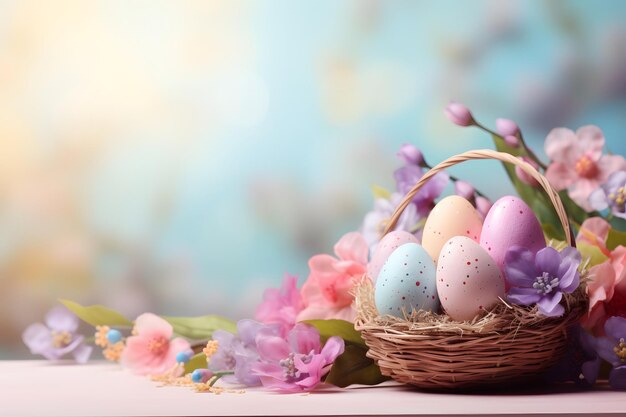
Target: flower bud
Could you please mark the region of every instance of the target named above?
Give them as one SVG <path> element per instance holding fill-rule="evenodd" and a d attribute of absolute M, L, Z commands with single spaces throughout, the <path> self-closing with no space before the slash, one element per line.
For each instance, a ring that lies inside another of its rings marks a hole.
<path fill-rule="evenodd" d="M 445 109 L 445 113 L 449 120 L 456 124 L 460 126 L 467 126 L 474 125 L 475 122 L 471 113 L 467 107 L 462 104 L 455 102 L 450 102 Z"/>
<path fill-rule="evenodd" d="M 517 136 L 509 135 L 507 136 L 505 136 L 504 139 L 505 143 L 512 148 L 518 148 L 520 145 L 520 141 L 518 137 Z"/>
<path fill-rule="evenodd" d="M 422 152 L 418 148 L 411 144 L 403 144 L 400 148 L 399 152 L 396 154 L 398 158 L 404 162 L 408 165 L 416 165 L 421 166 L 424 162 L 424 158 Z"/>
<path fill-rule="evenodd" d="M 206 383 L 211 377 L 212 379 L 213 374 L 209 369 L 196 369 L 191 373 L 191 378 L 194 383 Z"/>
<path fill-rule="evenodd" d="M 106 336 L 107 340 L 110 344 L 115 344 L 122 340 L 122 336 L 121 332 L 115 329 L 112 329 L 107 332 Z"/>
<path fill-rule="evenodd" d="M 477 212 L 482 216 L 483 220 L 485 220 L 484 219 L 491 208 L 493 204 L 490 200 L 484 197 L 480 196 L 476 196 L 475 199 L 475 204 Z"/>
<path fill-rule="evenodd" d="M 519 127 L 513 120 L 500 118 L 496 120 L 496 128 L 499 134 L 504 137 L 509 136 L 516 136 L 519 132 Z"/>
<path fill-rule="evenodd" d="M 176 362 L 179 363 L 185 363 L 189 362 L 193 353 L 193 352 L 186 351 L 182 351 L 182 352 L 177 353 L 176 358 Z"/>
<path fill-rule="evenodd" d="M 460 196 L 464 198 L 469 201 L 472 201 L 474 198 L 475 188 L 469 183 L 465 181 L 461 180 L 457 180 L 454 184 L 454 188 L 455 194 Z"/>
<path fill-rule="evenodd" d="M 530 186 L 535 187 L 539 185 L 538 181 L 533 177 L 524 171 L 518 166 L 516 166 L 515 171 L 518 178 L 524 183 Z M 517 157 L 530 164 L 535 168 L 539 167 L 536 162 L 529 158 L 524 156 Z"/>

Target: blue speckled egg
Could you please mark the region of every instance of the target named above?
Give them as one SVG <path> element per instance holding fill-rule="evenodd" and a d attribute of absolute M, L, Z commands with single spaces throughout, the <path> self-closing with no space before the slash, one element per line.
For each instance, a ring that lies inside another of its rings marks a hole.
<path fill-rule="evenodd" d="M 375 301 L 379 314 L 383 315 L 387 314 L 399 317 L 404 317 L 403 311 L 410 315 L 412 309 L 434 311 L 439 310 L 439 301 L 436 288 L 436 267 L 432 259 L 422 246 L 416 243 L 408 243 L 398 247 L 389 257 L 381 269 L 376 282 L 375 293 Z"/>

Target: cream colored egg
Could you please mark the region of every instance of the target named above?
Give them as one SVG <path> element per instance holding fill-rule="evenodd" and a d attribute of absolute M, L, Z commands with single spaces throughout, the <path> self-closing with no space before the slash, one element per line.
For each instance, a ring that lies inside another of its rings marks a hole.
<path fill-rule="evenodd" d="M 489 309 L 505 296 L 505 289 L 504 280 L 498 266 L 485 249 L 473 240 L 464 236 L 457 236 L 449 240 L 441 251 L 437 266 L 436 277 L 437 290 L 441 304 L 447 314 L 456 321 L 469 321 L 481 312 Z"/>
<path fill-rule="evenodd" d="M 465 236 L 479 243 L 482 226 L 482 222 L 478 213 L 469 201 L 459 196 L 453 195 L 445 198 L 436 204 L 428 217 L 423 230 L 422 245 L 434 261 L 438 261 L 440 252 L 445 243 L 453 237 L 458 236 Z"/>

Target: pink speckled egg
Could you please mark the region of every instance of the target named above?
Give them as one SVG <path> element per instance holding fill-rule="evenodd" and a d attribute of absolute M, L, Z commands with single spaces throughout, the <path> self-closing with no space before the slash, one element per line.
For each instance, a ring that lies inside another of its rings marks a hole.
<path fill-rule="evenodd" d="M 525 247 L 535 253 L 546 246 L 545 238 L 539 222 L 532 210 L 520 198 L 513 196 L 505 196 L 495 202 L 485 218 L 480 240 L 481 247 L 485 249 L 504 273 L 504 261 L 507 250 L 513 246 Z"/>
<path fill-rule="evenodd" d="M 436 276 L 437 290 L 441 304 L 445 311 L 454 321 L 467 321 L 471 320 L 482 311 L 490 308 L 499 301 L 499 297 L 504 298 L 505 292 L 504 280 L 499 268 L 495 262 L 481 246 L 470 238 L 463 236 L 458 236 L 450 239 L 442 248 L 437 265 Z"/>
<path fill-rule="evenodd" d="M 418 239 L 411 233 L 404 231 L 392 231 L 383 237 L 377 246 L 368 265 L 368 275 L 373 282 L 375 282 L 383 266 L 391 254 L 393 252 L 399 247 L 407 243 L 419 243 Z"/>
<path fill-rule="evenodd" d="M 438 202 L 429 215 L 424 227 L 422 239 L 422 245 L 432 258 L 434 262 L 438 261 L 440 251 L 446 242 L 451 238 L 455 236 L 466 236 L 477 242 L 480 238 L 482 225 L 481 217 L 469 201 L 459 196 L 453 195 L 445 198 Z"/>

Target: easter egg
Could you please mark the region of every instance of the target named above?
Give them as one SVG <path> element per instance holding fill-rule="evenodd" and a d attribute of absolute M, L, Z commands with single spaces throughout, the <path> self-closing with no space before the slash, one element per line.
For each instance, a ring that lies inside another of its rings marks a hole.
<path fill-rule="evenodd" d="M 504 273 L 504 261 L 507 250 L 513 246 L 519 246 L 524 247 L 535 253 L 546 246 L 545 238 L 539 222 L 532 210 L 520 198 L 513 196 L 505 196 L 496 201 L 486 215 L 480 239 L 480 244 L 489 254 Z"/>
<path fill-rule="evenodd" d="M 427 218 L 423 231 L 422 244 L 424 248 L 435 262 L 438 262 L 440 252 L 445 243 L 453 237 L 458 236 L 465 236 L 477 242 L 480 238 L 482 225 L 481 217 L 469 201 L 459 196 L 453 195 L 445 198 L 437 203 Z"/>
<path fill-rule="evenodd" d="M 500 269 L 484 248 L 473 240 L 465 236 L 458 236 L 450 239 L 441 251 L 437 266 L 436 275 L 437 290 L 442 307 L 451 318 L 457 321 L 469 321 L 482 311 L 491 307 L 499 301 L 499 297 L 504 298 L 505 293 L 504 282 Z"/>
<path fill-rule="evenodd" d="M 435 264 L 422 246 L 416 243 L 407 243 L 397 248 L 388 258 L 379 273 L 375 288 L 375 303 L 380 315 L 388 314 L 404 318 L 403 310 L 409 315 L 413 309 L 436 311 L 439 307 L 439 301 L 437 295 L 435 279 Z"/>
<path fill-rule="evenodd" d="M 392 231 L 383 237 L 377 246 L 368 265 L 368 275 L 373 282 L 375 283 L 380 271 L 392 252 L 402 245 L 409 243 L 419 243 L 418 239 L 411 233 L 404 231 Z"/>

